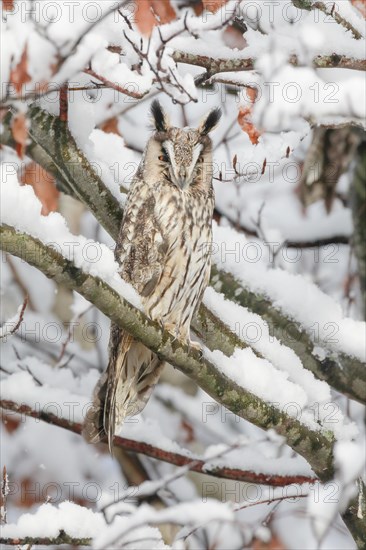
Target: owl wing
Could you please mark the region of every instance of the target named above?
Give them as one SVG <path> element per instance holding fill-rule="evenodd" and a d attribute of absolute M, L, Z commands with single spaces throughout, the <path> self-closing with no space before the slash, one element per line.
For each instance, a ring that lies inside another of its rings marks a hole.
<path fill-rule="evenodd" d="M 115 253 L 116 259 L 121 266 L 120 273 L 123 279 L 131 284 L 141 296 L 146 298 L 153 293 L 161 277 L 169 248 L 169 243 L 167 237 L 159 223 L 155 214 L 156 201 L 151 187 L 140 178 L 136 177 L 131 186 Z"/>

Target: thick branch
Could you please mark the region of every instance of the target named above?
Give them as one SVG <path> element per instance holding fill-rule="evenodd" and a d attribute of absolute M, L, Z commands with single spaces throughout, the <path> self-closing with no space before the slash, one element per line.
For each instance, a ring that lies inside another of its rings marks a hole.
<path fill-rule="evenodd" d="M 174 59 L 177 63 L 189 64 L 205 68 L 210 77 L 214 74 L 224 72 L 253 70 L 255 67 L 255 59 L 249 58 L 216 58 L 199 54 L 180 51 L 175 51 L 172 55 Z M 316 56 L 313 60 L 313 64 L 314 68 L 339 68 L 366 71 L 366 60 L 350 58 L 346 56 L 333 53 L 332 55 Z M 296 66 L 299 64 L 296 55 L 292 55 L 289 59 L 289 63 Z"/>
<path fill-rule="evenodd" d="M 86 274 L 56 252 L 39 241 L 23 233 L 17 233 L 12 227 L 2 226 L 0 230 L 2 249 L 23 259 L 40 270 L 48 277 L 79 293 L 92 303 L 114 322 L 120 326 L 153 351 L 162 359 L 176 367 L 193 380 L 214 399 L 235 414 L 264 429 L 273 429 L 286 438 L 287 443 L 297 452 L 306 458 L 320 479 L 331 479 L 333 472 L 332 456 L 334 440 L 332 434 L 312 431 L 295 419 L 288 416 L 238 385 L 206 359 L 201 357 L 200 351 L 188 349 L 187 344 L 179 341 L 171 334 L 163 331 L 159 323 L 152 321 L 125 300 L 103 281 Z"/>
<path fill-rule="evenodd" d="M 353 244 L 358 266 L 358 270 L 362 296 L 363 309 L 364 319 L 366 319 L 366 248 L 365 244 L 366 240 L 366 141 L 364 141 L 359 150 L 358 160 L 353 180 L 352 191 L 352 205 L 354 228 Z"/>
<path fill-rule="evenodd" d="M 277 338 L 294 351 L 301 359 L 304 367 L 311 371 L 319 379 L 324 380 L 334 388 L 351 398 L 364 403 L 366 399 L 366 369 L 362 362 L 343 353 L 333 354 L 320 361 L 315 356 L 316 345 L 311 338 L 300 326 L 297 322 L 290 319 L 278 309 L 274 307 L 270 300 L 263 295 L 256 294 L 240 285 L 230 273 L 223 273 L 213 266 L 211 277 L 211 285 L 224 294 L 229 299 L 238 303 L 259 315 L 267 322 L 271 335 Z"/>
<path fill-rule="evenodd" d="M 117 235 L 121 217 L 120 206 L 110 191 L 96 173 L 87 159 L 77 146 L 75 141 L 69 130 L 66 122 L 62 122 L 58 117 L 54 117 L 34 106 L 29 112 L 31 123 L 29 130 L 29 136 L 32 141 L 25 152 L 43 167 L 54 175 L 60 181 L 62 190 L 88 205 L 93 203 L 93 213 L 98 220 L 115 239 Z M 3 121 L 4 129 L 1 139 L 2 144 L 14 145 L 10 129 L 12 116 L 10 112 Z"/>
<path fill-rule="evenodd" d="M 72 191 L 94 214 L 104 228 L 110 233 L 113 238 L 117 239 L 122 216 L 122 210 L 116 199 L 109 192 L 93 170 L 85 157 L 79 150 L 66 125 L 62 123 L 55 117 L 35 107 L 29 110 L 31 142 L 26 152 L 32 159 L 64 181 L 64 173 L 68 175 L 64 192 Z M 211 276 L 211 284 L 228 298 L 260 315 L 267 321 L 275 336 L 298 354 L 306 368 L 319 378 L 328 382 L 332 387 L 353 399 L 363 402 L 366 400 L 366 370 L 362 362 L 345 354 L 340 354 L 336 357 L 329 356 L 322 362 L 313 355 L 314 345 L 309 335 L 281 311 L 273 307 L 269 299 L 243 287 L 232 275 L 220 271 L 214 267 Z M 192 326 L 195 331 L 207 337 L 211 335 L 211 342 L 227 340 L 227 335 L 220 335 L 220 322 L 216 317 L 210 321 L 211 330 L 202 331 L 204 316 L 204 312 L 198 325 L 195 320 Z M 11 115 L 3 121 L 2 143 L 14 147 L 10 129 Z M 231 338 L 227 348 L 218 348 L 227 353 L 238 345 L 238 338 Z M 206 340 L 207 345 L 211 347 L 210 342 Z M 54 140 L 49 140 L 51 134 Z M 57 142 L 61 144 L 58 148 Z"/>
<path fill-rule="evenodd" d="M 351 533 L 359 549 L 364 549 L 366 541 L 366 485 L 360 477 L 358 484 L 358 495 L 353 499 L 351 501 L 346 511 L 342 516 L 344 521 Z"/>
<path fill-rule="evenodd" d="M 28 545 L 28 549 L 34 545 L 47 546 L 56 545 L 64 545 L 66 544 L 72 547 L 83 546 L 92 546 L 92 538 L 76 538 L 72 537 L 66 533 L 62 529 L 58 536 L 53 538 L 47 537 L 33 537 L 29 536 L 21 538 L 4 538 L 0 537 L 0 544 L 20 547 L 21 546 Z"/>
<path fill-rule="evenodd" d="M 361 33 L 348 21 L 343 17 L 338 12 L 335 5 L 329 2 L 325 3 L 319 0 L 314 1 L 312 0 L 292 0 L 293 5 L 300 9 L 304 10 L 309 11 L 317 9 L 321 11 L 328 16 L 333 18 L 336 22 L 348 30 L 351 31 L 355 39 L 361 39 L 362 37 Z"/>
<path fill-rule="evenodd" d="M 190 470 L 196 472 L 222 478 L 251 483 L 258 483 L 273 486 L 284 486 L 296 483 L 300 484 L 305 483 L 313 483 L 318 480 L 314 477 L 310 477 L 301 475 L 286 475 L 286 476 L 258 473 L 248 470 L 234 469 L 226 467 L 209 467 L 203 460 L 177 453 L 169 452 L 147 443 L 123 437 L 114 437 L 113 445 L 124 450 L 142 454 L 177 466 L 181 466 L 190 465 Z M 17 413 L 41 420 L 49 424 L 64 428 L 77 434 L 81 435 L 82 425 L 66 418 L 62 418 L 51 413 L 46 413 L 41 410 L 34 410 L 29 406 L 4 399 L 0 401 L 0 407 L 5 410 L 10 410 Z"/>

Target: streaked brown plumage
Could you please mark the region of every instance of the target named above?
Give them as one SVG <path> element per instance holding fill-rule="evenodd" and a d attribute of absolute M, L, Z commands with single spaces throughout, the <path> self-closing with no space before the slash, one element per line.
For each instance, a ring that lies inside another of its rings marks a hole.
<path fill-rule="evenodd" d="M 328 213 L 330 212 L 335 198 L 337 195 L 336 189 L 341 175 L 347 171 L 355 155 L 357 149 L 362 139 L 362 131 L 358 128 L 349 125 L 343 128 L 330 128 L 318 127 L 314 129 L 312 142 L 308 150 L 304 164 L 299 186 L 300 199 L 304 206 L 306 208 L 318 200 L 324 200 L 326 209 Z"/>
<path fill-rule="evenodd" d="M 212 144 L 208 134 L 217 124 L 221 114 L 218 109 L 211 111 L 197 129 L 172 127 L 158 102 L 154 102 L 151 107 L 156 130 L 148 142 L 142 159 L 130 188 L 115 253 L 122 278 L 133 286 L 141 296 L 145 311 L 149 317 L 162 323 L 165 328 L 181 339 L 188 340 L 191 319 L 208 283 L 210 271 L 210 247 L 212 240 L 212 221 L 214 202 L 212 183 Z M 116 325 L 112 324 L 109 348 L 110 352 L 109 363 L 95 390 L 93 405 L 87 415 L 84 427 L 84 436 L 91 442 L 95 442 L 107 435 L 111 447 L 114 435 L 126 417 L 142 411 L 165 365 L 156 355 Z"/>

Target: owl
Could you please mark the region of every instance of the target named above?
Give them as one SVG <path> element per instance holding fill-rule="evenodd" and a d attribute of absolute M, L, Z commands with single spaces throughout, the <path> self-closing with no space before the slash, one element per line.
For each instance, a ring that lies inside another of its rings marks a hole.
<path fill-rule="evenodd" d="M 158 101 L 154 101 L 150 107 L 155 130 L 147 145 L 129 191 L 115 251 L 115 257 L 120 266 L 120 276 L 132 285 L 141 297 L 145 314 L 183 341 L 189 341 L 190 323 L 195 310 L 199 305 L 209 280 L 210 270 L 214 197 L 212 182 L 212 142 L 208 134 L 217 126 L 222 112 L 217 108 L 208 113 L 197 128 L 178 128 L 170 125 L 169 119 Z M 138 414 L 144 407 L 164 367 L 164 362 L 155 354 L 117 325 L 112 323 L 109 346 L 109 362 L 95 389 L 93 403 L 86 416 L 83 432 L 88 442 L 95 442 L 107 437 L 111 449 L 114 436 L 127 416 Z"/>

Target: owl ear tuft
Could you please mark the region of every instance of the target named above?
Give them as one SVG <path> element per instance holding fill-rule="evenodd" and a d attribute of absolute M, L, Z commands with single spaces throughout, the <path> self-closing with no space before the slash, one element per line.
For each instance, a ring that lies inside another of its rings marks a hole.
<path fill-rule="evenodd" d="M 221 109 L 217 107 L 210 111 L 208 115 L 202 120 L 199 126 L 198 130 L 202 135 L 206 135 L 214 129 L 217 125 L 222 115 L 222 113 Z"/>
<path fill-rule="evenodd" d="M 168 118 L 163 109 L 159 101 L 158 100 L 154 100 L 151 105 L 151 112 L 156 130 L 160 132 L 166 132 L 168 128 L 169 123 Z"/>

